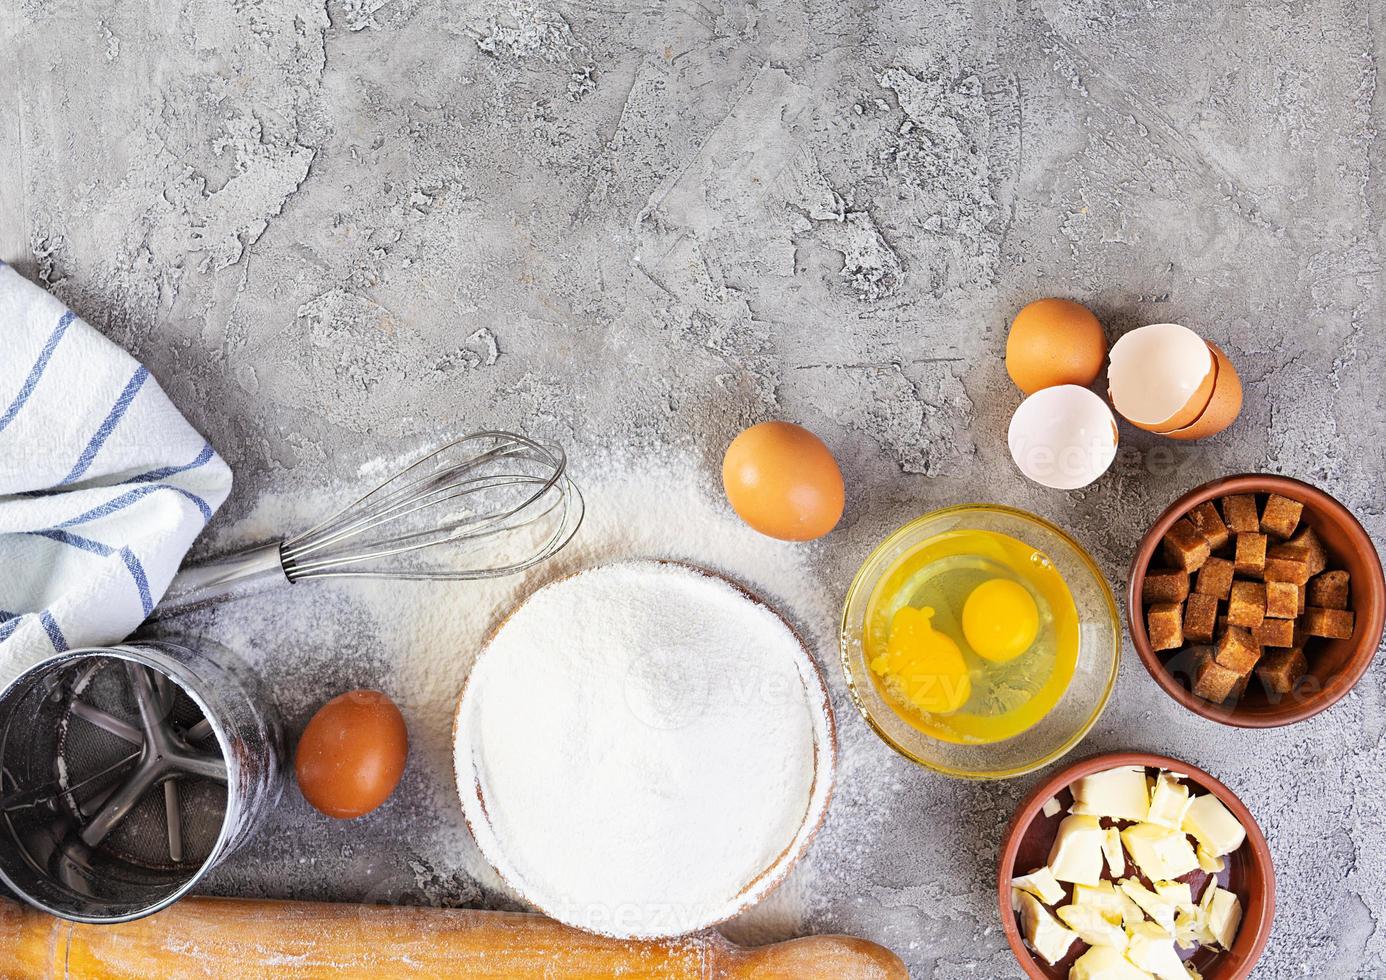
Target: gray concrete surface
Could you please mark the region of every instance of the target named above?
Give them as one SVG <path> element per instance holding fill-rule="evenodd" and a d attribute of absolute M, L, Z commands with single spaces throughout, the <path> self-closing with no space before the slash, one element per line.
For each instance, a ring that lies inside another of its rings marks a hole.
<path fill-rule="evenodd" d="M 310 487 L 421 434 L 475 422 L 520 427 L 580 444 L 691 445 L 711 463 L 739 426 L 767 417 L 797 418 L 825 435 L 850 478 L 848 518 L 825 552 L 836 603 L 853 567 L 886 529 L 932 505 L 983 498 L 1031 508 L 1073 529 L 1118 587 L 1139 532 L 1177 492 L 1224 473 L 1268 468 L 1314 480 L 1340 496 L 1383 542 L 1382 236 L 1381 3 L 1176 0 L 884 0 L 424 3 L 419 0 L 154 0 L 144 3 L 2 0 L 0 25 L 0 256 L 50 288 L 143 360 L 234 467 L 240 482 L 220 522 L 244 515 L 267 490 Z M 1082 749 L 1145 748 L 1181 756 L 1224 776 L 1262 821 L 1277 860 L 1280 911 L 1258 977 L 1384 975 L 1383 667 L 1327 715 L 1279 732 L 1237 732 L 1190 716 L 1158 690 L 1127 647 L 1116 699 Z M 812 893 L 792 890 L 785 917 L 747 938 L 842 930 L 891 944 L 919 977 L 1015 977 L 992 903 L 993 854 L 1007 815 L 1038 777 L 974 785 L 930 775 L 853 735 L 854 755 L 820 848 L 830 856 L 857 842 L 851 862 L 814 869 Z M 1230 351 L 1247 385 L 1247 406 L 1235 429 L 1203 444 L 1175 447 L 1127 429 L 1117 470 L 1087 491 L 1062 494 L 1023 484 L 1005 452 L 1004 429 L 1017 400 L 999 358 L 1007 319 L 1023 301 L 1054 292 L 1090 302 L 1113 336 L 1143 322 L 1175 320 L 1195 327 Z M 407 822 L 317 828 L 298 802 L 210 884 L 246 894 L 491 903 L 501 900 L 412 848 Z M 888 800 L 868 802 L 852 781 L 865 770 L 890 773 Z M 845 732 L 861 729 L 829 662 Z M 309 680 L 286 667 L 281 685 Z"/>

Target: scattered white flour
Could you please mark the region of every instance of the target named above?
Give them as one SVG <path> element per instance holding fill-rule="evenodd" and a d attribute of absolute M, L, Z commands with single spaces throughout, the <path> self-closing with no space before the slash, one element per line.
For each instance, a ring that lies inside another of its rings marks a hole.
<path fill-rule="evenodd" d="M 767 874 L 795 851 L 826 806 L 826 782 L 815 787 L 815 771 L 832 766 L 828 719 L 815 707 L 825 696 L 799 641 L 780 618 L 724 582 L 686 567 L 646 561 L 613 564 L 581 573 L 535 592 L 499 629 L 468 683 L 457 727 L 456 764 L 466 816 L 483 851 L 531 901 L 568 923 L 607 934 L 646 937 L 681 935 L 725 918 L 764 889 Z"/>
<path fill-rule="evenodd" d="M 457 701 L 477 652 L 501 619 L 538 586 L 585 568 L 629 558 L 677 558 L 726 574 L 764 597 L 808 642 L 831 687 L 841 692 L 835 637 L 843 583 L 829 583 L 823 576 L 824 543 L 787 543 L 764 537 L 741 523 L 723 498 L 717 468 L 675 449 L 627 454 L 568 447 L 588 507 L 583 525 L 572 543 L 554 560 L 526 574 L 499 580 L 456 583 L 402 582 L 369 580 L 305 583 L 215 607 L 160 627 L 187 636 L 202 633 L 243 654 L 260 671 L 293 735 L 324 700 L 351 686 L 383 689 L 400 705 L 410 729 L 410 758 L 402 785 L 366 827 L 311 821 L 290 805 L 261 832 L 283 844 L 260 850 L 261 863 L 281 852 L 286 875 L 315 847 L 351 852 L 342 865 L 363 861 L 373 827 L 408 834 L 408 848 L 428 867 L 427 884 L 410 893 L 410 900 L 441 904 L 474 904 L 511 893 L 476 848 L 461 817 L 453 768 L 452 727 Z M 866 726 L 844 714 L 853 710 L 843 695 L 837 703 L 840 747 L 836 795 L 827 823 L 785 885 L 738 919 L 730 934 L 740 943 L 784 938 L 801 928 L 801 916 L 859 888 L 842 877 L 842 869 L 859 865 L 874 850 L 872 828 L 888 817 L 901 769 Z M 408 459 L 365 461 L 360 476 L 345 487 L 295 486 L 261 496 L 250 515 L 223 530 L 209 545 L 212 554 L 270 540 L 313 525 L 332 509 L 334 499 L 355 497 Z M 382 890 L 357 896 L 362 901 L 400 901 L 398 876 L 382 874 Z"/>

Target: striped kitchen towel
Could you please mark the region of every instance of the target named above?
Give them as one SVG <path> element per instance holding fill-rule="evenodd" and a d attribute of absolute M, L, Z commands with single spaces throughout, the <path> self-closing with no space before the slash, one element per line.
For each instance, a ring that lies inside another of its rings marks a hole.
<path fill-rule="evenodd" d="M 145 368 L 70 311 L 59 301 L 0 261 L 0 681 L 46 657 L 73 647 L 107 645 L 124 639 L 150 614 L 189 547 L 231 489 L 231 473 L 209 444 L 186 422 Z"/>

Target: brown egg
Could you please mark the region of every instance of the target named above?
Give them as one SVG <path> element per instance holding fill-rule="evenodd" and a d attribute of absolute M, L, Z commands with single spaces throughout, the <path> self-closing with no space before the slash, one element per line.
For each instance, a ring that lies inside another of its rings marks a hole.
<path fill-rule="evenodd" d="M 1090 387 L 1101 371 L 1108 349 L 1101 324 L 1092 312 L 1079 303 L 1059 298 L 1046 298 L 1032 302 L 1021 309 L 1012 322 L 1007 339 L 1005 360 L 1007 371 L 1014 383 L 1028 395 L 1045 388 L 1066 384 Z"/>
<path fill-rule="evenodd" d="M 357 690 L 339 695 L 322 706 L 308 723 L 299 742 L 295 762 L 297 782 L 304 798 L 324 815 L 342 819 L 354 818 L 375 810 L 392 794 L 404 771 L 408 750 L 408 736 L 401 712 L 387 695 L 377 691 Z"/>
<path fill-rule="evenodd" d="M 818 538 L 832 530 L 842 516 L 845 495 L 842 475 L 831 452 L 815 434 L 789 422 L 773 421 L 755 425 L 742 432 L 729 446 L 723 462 L 723 482 L 727 498 L 736 513 L 750 526 L 766 536 L 798 541 Z"/>

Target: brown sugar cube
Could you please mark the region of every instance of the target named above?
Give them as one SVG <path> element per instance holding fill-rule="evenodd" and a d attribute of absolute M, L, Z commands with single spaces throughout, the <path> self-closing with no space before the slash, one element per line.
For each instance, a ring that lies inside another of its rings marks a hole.
<path fill-rule="evenodd" d="M 1236 534 L 1235 571 L 1242 574 L 1260 578 L 1266 562 L 1267 536 L 1258 532 L 1248 532 Z"/>
<path fill-rule="evenodd" d="M 1307 604 L 1321 608 L 1342 610 L 1348 608 L 1350 583 L 1349 572 L 1341 570 L 1322 572 L 1308 581 L 1306 589 Z"/>
<path fill-rule="evenodd" d="M 1189 594 L 1189 576 L 1187 572 L 1177 569 L 1148 571 L 1142 584 L 1142 601 L 1147 604 L 1156 603 L 1182 602 Z"/>
<path fill-rule="evenodd" d="M 1224 558 L 1213 556 L 1208 559 L 1197 573 L 1195 592 L 1224 600 L 1229 597 L 1234 576 L 1234 563 Z"/>
<path fill-rule="evenodd" d="M 1218 605 L 1218 600 L 1214 597 L 1196 593 L 1188 596 L 1185 606 L 1183 618 L 1183 634 L 1189 641 L 1207 643 L 1212 641 L 1215 634 Z"/>
<path fill-rule="evenodd" d="M 1302 614 L 1307 605 L 1307 593 L 1306 586 L 1298 586 L 1297 604 L 1297 615 Z"/>
<path fill-rule="evenodd" d="M 1218 638 L 1215 648 L 1214 658 L 1222 666 L 1239 674 L 1245 674 L 1253 668 L 1260 656 L 1260 648 L 1249 631 L 1236 626 L 1230 626 L 1227 631 Z"/>
<path fill-rule="evenodd" d="M 1319 574 L 1327 568 L 1328 557 L 1327 552 L 1322 543 L 1311 527 L 1306 526 L 1296 535 L 1286 543 L 1286 547 L 1294 547 L 1303 550 L 1307 555 L 1306 561 L 1309 566 L 1311 576 Z"/>
<path fill-rule="evenodd" d="M 1234 703 L 1238 702 L 1244 694 L 1253 675 L 1253 671 L 1248 671 L 1247 673 L 1240 676 L 1233 686 L 1226 700 L 1230 700 Z"/>
<path fill-rule="evenodd" d="M 1189 572 L 1197 571 L 1207 560 L 1211 552 L 1209 542 L 1188 518 L 1180 518 L 1163 537 L 1163 550 L 1172 565 Z"/>
<path fill-rule="evenodd" d="M 1260 521 L 1261 532 L 1280 538 L 1290 538 L 1298 526 L 1303 508 L 1302 503 L 1280 495 L 1272 493 L 1265 504 Z"/>
<path fill-rule="evenodd" d="M 1246 533 L 1260 531 L 1260 521 L 1256 501 L 1254 494 L 1239 494 L 1222 497 L 1222 512 L 1227 527 L 1234 533 Z"/>
<path fill-rule="evenodd" d="M 1266 617 L 1281 620 L 1293 620 L 1299 613 L 1299 587 L 1293 583 L 1280 581 L 1267 581 L 1265 585 L 1266 591 Z"/>
<path fill-rule="evenodd" d="M 1289 619 L 1273 619 L 1267 618 L 1252 631 L 1253 639 L 1259 647 L 1275 647 L 1279 648 L 1290 647 L 1294 645 L 1294 622 Z"/>
<path fill-rule="evenodd" d="M 1288 544 L 1272 546 L 1268 551 L 1265 566 L 1262 571 L 1262 578 L 1267 581 L 1289 581 L 1298 586 L 1306 583 L 1310 577 L 1309 554 L 1307 550 L 1301 547 Z"/>
<path fill-rule="evenodd" d="M 1177 603 L 1158 603 L 1151 606 L 1147 613 L 1147 631 L 1153 649 L 1157 651 L 1178 649 L 1184 645 L 1182 614 L 1182 607 Z"/>
<path fill-rule="evenodd" d="M 1336 639 L 1347 639 L 1352 636 L 1355 618 L 1354 613 L 1347 610 L 1320 608 L 1312 605 L 1306 608 L 1303 618 L 1303 624 L 1308 635 Z"/>
<path fill-rule="evenodd" d="M 1230 538 L 1230 533 L 1212 501 L 1205 501 L 1192 509 L 1186 516 L 1203 535 L 1207 539 L 1212 550 L 1216 551 L 1226 545 Z"/>
<path fill-rule="evenodd" d="M 1221 665 L 1213 657 L 1205 657 L 1198 664 L 1195 670 L 1193 690 L 1194 695 L 1219 704 L 1228 698 L 1245 675 L 1240 674 Z"/>
<path fill-rule="evenodd" d="M 1264 584 L 1257 582 L 1238 581 L 1233 581 L 1227 613 L 1229 624 L 1236 627 L 1253 628 L 1260 625 L 1265 616 L 1266 602 L 1266 592 Z"/>
<path fill-rule="evenodd" d="M 1256 675 L 1261 681 L 1268 693 L 1283 695 L 1290 693 L 1299 679 L 1307 673 L 1307 664 L 1302 647 L 1295 647 L 1267 651 L 1255 669 Z"/>

